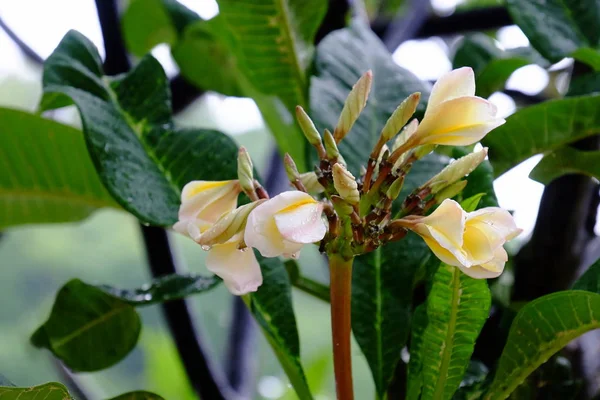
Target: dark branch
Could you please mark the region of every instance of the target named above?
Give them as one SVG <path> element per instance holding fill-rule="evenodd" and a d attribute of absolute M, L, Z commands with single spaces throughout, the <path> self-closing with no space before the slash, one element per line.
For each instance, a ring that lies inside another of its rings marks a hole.
<path fill-rule="evenodd" d="M 30 60 L 41 65 L 45 60 L 31 48 L 23 41 L 19 37 L 5 22 L 0 16 L 0 28 L 4 30 L 5 32 L 10 38 Z"/>
<path fill-rule="evenodd" d="M 185 79 L 182 75 L 179 74 L 170 80 L 170 86 L 172 106 L 172 110 L 174 114 L 181 112 L 202 95 L 206 92 L 194 85 Z"/>
<path fill-rule="evenodd" d="M 100 23 L 105 51 L 104 72 L 108 75 L 114 75 L 127 72 L 130 68 L 129 57 L 124 45 L 121 31 L 121 27 L 117 2 L 113 0 L 95 0 L 97 12 Z"/>

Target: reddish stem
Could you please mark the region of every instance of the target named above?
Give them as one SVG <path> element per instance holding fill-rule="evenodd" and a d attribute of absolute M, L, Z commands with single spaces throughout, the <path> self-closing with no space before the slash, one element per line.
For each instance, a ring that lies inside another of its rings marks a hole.
<path fill-rule="evenodd" d="M 352 267 L 353 259 L 346 260 L 339 255 L 334 254 L 329 257 L 331 279 L 330 286 L 331 312 L 334 367 L 336 386 L 337 400 L 353 400 L 352 362 L 351 357 L 351 287 Z"/>

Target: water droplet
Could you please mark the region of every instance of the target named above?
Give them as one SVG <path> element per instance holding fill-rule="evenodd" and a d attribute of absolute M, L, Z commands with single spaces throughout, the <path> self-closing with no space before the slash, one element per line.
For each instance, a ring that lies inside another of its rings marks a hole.
<path fill-rule="evenodd" d="M 208 251 L 211 250 L 211 246 L 205 245 L 201 245 L 201 247 L 204 251 Z"/>

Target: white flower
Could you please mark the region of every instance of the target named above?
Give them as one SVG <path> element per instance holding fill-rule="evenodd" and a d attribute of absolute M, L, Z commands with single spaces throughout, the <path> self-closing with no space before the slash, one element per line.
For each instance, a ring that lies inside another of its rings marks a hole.
<path fill-rule="evenodd" d="M 326 234 L 326 227 L 321 217 L 323 205 L 307 194 L 299 191 L 288 191 L 276 196 L 255 208 L 250 214 L 247 221 L 244 238 L 247 245 L 257 249 L 264 257 L 274 257 L 282 255 L 295 258 L 304 244 L 319 242 Z"/>
<path fill-rule="evenodd" d="M 181 198 L 182 203 L 179 212 L 179 220 L 173 227 L 174 230 L 185 235 L 190 236 L 193 240 L 198 240 L 202 232 L 206 230 L 224 214 L 235 209 L 237 205 L 238 196 L 241 192 L 240 183 L 236 180 L 230 180 L 228 181 L 193 181 L 186 184 L 182 191 Z"/>
<path fill-rule="evenodd" d="M 467 66 L 452 71 L 442 76 L 433 86 L 425 114 L 416 132 L 411 139 L 419 145 L 428 144 L 463 146 L 478 142 L 490 131 L 503 124 L 505 120 L 496 116 L 498 110 L 494 104 L 483 98 L 475 96 L 475 80 L 473 70 Z"/>

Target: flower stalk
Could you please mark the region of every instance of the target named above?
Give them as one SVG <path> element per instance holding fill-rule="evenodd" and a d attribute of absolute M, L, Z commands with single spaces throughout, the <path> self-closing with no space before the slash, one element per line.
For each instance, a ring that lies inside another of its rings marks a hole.
<path fill-rule="evenodd" d="M 337 254 L 333 254 L 329 257 L 330 273 L 330 291 L 334 370 L 335 376 L 337 400 L 353 400 L 353 389 L 351 347 L 351 290 L 353 258 L 346 259 Z"/>

